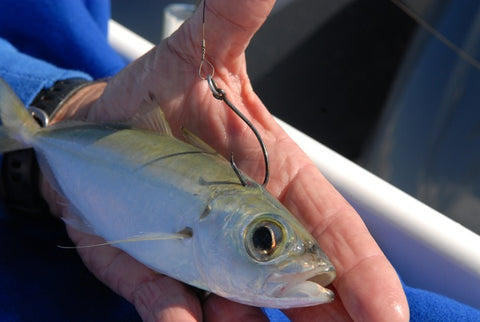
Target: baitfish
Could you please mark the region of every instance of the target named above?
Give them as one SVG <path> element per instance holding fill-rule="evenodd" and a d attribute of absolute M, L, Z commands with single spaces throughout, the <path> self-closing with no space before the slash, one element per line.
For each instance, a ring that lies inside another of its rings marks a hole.
<path fill-rule="evenodd" d="M 231 163 L 198 138 L 186 131 L 186 137 L 190 144 L 173 137 L 160 107 L 152 101 L 141 105 L 156 107 L 142 110 L 126 124 L 98 124 L 75 121 L 60 123 L 41 128 L 6 83 L 0 79 L 0 116 L 4 125 L 0 128 L 0 152 L 30 147 L 34 149 L 42 172 L 53 187 L 69 201 L 69 213 L 74 214 L 74 218 L 64 218 L 65 222 L 75 228 L 100 236 L 113 246 L 121 249 L 152 269 L 188 284 L 238 302 L 255 306 L 282 308 L 309 306 L 333 301 L 333 291 L 323 288 L 335 279 L 335 269 L 314 239 L 286 208 L 262 187 L 242 173 L 235 173 Z M 244 185 L 239 177 L 247 178 Z"/>

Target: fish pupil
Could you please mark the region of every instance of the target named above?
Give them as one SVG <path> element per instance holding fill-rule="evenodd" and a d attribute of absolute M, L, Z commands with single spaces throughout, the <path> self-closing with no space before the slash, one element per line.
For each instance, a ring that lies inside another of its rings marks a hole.
<path fill-rule="evenodd" d="M 253 234 L 252 239 L 253 245 L 257 250 L 267 254 L 274 250 L 275 246 L 275 240 L 274 233 L 271 229 L 266 226 L 261 226 L 263 227 L 258 227 Z"/>

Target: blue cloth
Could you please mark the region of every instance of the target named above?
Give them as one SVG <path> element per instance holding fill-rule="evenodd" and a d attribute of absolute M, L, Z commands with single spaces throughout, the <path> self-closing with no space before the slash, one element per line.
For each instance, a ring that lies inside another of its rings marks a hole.
<path fill-rule="evenodd" d="M 456 301 L 441 295 L 424 290 L 411 287 L 404 285 L 405 293 L 406 293 L 410 308 L 411 321 L 480 321 L 480 310 L 475 309 Z"/>
<path fill-rule="evenodd" d="M 33 320 L 64 321 L 135 321 L 140 320 L 132 305 L 112 292 L 93 277 L 82 264 L 76 252 L 60 249 L 55 245 L 67 245 L 69 241 L 62 224 L 52 218 L 26 218 L 0 210 L 0 321 L 29 321 Z M 125 66 L 125 62 L 107 43 L 107 24 L 109 16 L 109 1 L 81 0 L 69 1 L 47 0 L 1 0 L 0 5 L 0 77 L 4 77 L 27 105 L 43 87 L 49 87 L 57 80 L 74 77 L 97 78 L 113 75 Z M 447 320 L 480 321 L 480 312 L 467 306 L 437 294 L 404 286 L 410 305 L 412 321 L 443 321 Z M 286 321 L 285 317 L 279 310 L 265 310 L 272 321 Z"/>
<path fill-rule="evenodd" d="M 444 296 L 424 290 L 411 287 L 403 284 L 404 291 L 405 291 L 410 308 L 410 321 L 414 322 L 417 321 L 449 321 L 476 322 L 480 321 L 480 311 Z M 265 309 L 264 312 L 272 322 L 286 322 L 290 321 L 281 311 L 274 309 Z"/>
<path fill-rule="evenodd" d="M 0 5 L 0 38 L 5 39 L 0 42 L 0 76 L 5 78 L 26 104 L 30 103 L 40 89 L 50 87 L 54 81 L 71 77 L 101 78 L 113 75 L 125 66 L 126 61 L 109 46 L 107 39 L 107 30 L 110 13 L 110 1 L 83 0 L 67 1 L 45 0 L 1 0 Z M 79 73 L 74 71 L 83 71 Z"/>
<path fill-rule="evenodd" d="M 42 60 L 34 58 L 28 55 L 21 53 L 8 42 L 4 39 L 0 38 L 0 75 L 12 88 L 26 105 L 30 104 L 38 93 L 44 88 L 50 88 L 56 80 L 80 77 L 91 81 L 91 77 L 87 74 L 79 71 L 67 70 L 60 68 Z"/>
<path fill-rule="evenodd" d="M 80 70 L 89 74 L 94 78 L 100 78 L 112 75 L 124 67 L 125 61 L 108 45 L 107 38 L 108 19 L 110 15 L 110 2 L 101 0 L 79 0 L 69 1 L 47 0 L 1 0 L 0 5 L 0 37 L 9 41 L 21 52 L 55 64 L 56 66 L 67 69 Z"/>

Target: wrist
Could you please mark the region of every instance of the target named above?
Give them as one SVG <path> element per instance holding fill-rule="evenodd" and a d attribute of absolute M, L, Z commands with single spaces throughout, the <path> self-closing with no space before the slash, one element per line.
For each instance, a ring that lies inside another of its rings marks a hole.
<path fill-rule="evenodd" d="M 107 84 L 105 81 L 99 81 L 97 82 L 91 82 L 81 88 L 74 93 L 64 102 L 59 106 L 56 113 L 51 119 L 52 123 L 55 123 L 63 120 L 70 119 L 76 119 L 89 120 L 89 115 L 90 109 L 94 102 L 102 95 L 105 88 Z"/>

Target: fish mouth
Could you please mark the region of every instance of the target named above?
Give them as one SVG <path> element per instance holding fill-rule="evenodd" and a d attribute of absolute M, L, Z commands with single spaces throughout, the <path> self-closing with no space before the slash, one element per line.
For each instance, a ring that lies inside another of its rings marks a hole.
<path fill-rule="evenodd" d="M 311 306 L 331 302 L 334 298 L 334 292 L 324 287 L 331 283 L 335 279 L 336 273 L 332 265 L 327 265 L 314 268 L 314 269 L 298 273 L 283 274 L 273 273 L 268 279 L 269 282 L 277 283 L 281 281 L 281 285 L 275 288 L 271 295 L 278 300 L 276 307 L 280 308 L 285 308 Z"/>

